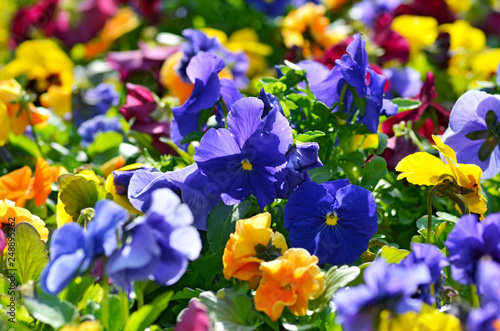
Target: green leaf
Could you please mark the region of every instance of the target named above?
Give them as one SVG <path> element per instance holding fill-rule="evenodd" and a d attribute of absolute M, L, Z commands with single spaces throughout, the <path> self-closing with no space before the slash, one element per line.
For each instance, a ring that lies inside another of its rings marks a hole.
<path fill-rule="evenodd" d="M 198 295 L 204 291 L 200 289 L 192 289 L 188 287 L 184 287 L 182 291 L 177 292 L 172 296 L 171 300 L 191 299 L 191 298 L 200 296 Z"/>
<path fill-rule="evenodd" d="M 195 131 L 190 133 L 182 139 L 180 143 L 181 145 L 187 143 L 189 143 L 193 141 L 200 141 L 204 134 L 204 132 L 199 131 Z"/>
<path fill-rule="evenodd" d="M 87 288 L 83 294 L 81 295 L 83 295 L 82 299 L 78 302 L 78 308 L 79 310 L 83 310 L 89 303 L 89 301 L 92 301 L 98 303 L 102 301 L 104 293 L 104 291 L 101 286 L 97 283 L 96 283 Z"/>
<path fill-rule="evenodd" d="M 378 131 L 379 143 L 376 153 L 379 154 L 381 154 L 387 147 L 388 140 L 388 136 L 386 134 L 379 132 Z"/>
<path fill-rule="evenodd" d="M 228 206 L 221 202 L 213 209 L 208 220 L 208 229 L 207 238 L 212 252 L 217 252 L 221 247 L 225 247 L 231 233 L 235 232 L 236 221 L 243 218 L 249 210 L 251 206 L 251 201 L 248 199 L 239 204 L 232 206 Z"/>
<path fill-rule="evenodd" d="M 328 167 L 320 167 L 316 168 L 307 170 L 311 178 L 311 182 L 312 181 L 319 184 L 331 180 L 333 174 L 332 170 Z"/>
<path fill-rule="evenodd" d="M 125 327 L 124 331 L 143 331 L 155 322 L 155 321 L 166 308 L 173 295 L 173 291 L 168 291 L 170 292 L 165 292 L 157 296 L 151 304 L 144 305 L 144 306 L 130 316 Z"/>
<path fill-rule="evenodd" d="M 41 322 L 49 325 L 56 329 L 58 329 L 63 326 L 72 322 L 78 315 L 77 307 L 66 301 L 58 299 L 58 297 L 49 295 L 44 293 L 40 290 L 37 290 L 35 298 L 24 297 L 24 304 L 32 316 Z"/>
<path fill-rule="evenodd" d="M 24 135 L 16 135 L 11 132 L 9 135 L 9 139 L 8 142 L 13 146 L 33 156 L 34 157 L 41 157 L 41 155 L 38 149 L 36 142 L 35 142 Z"/>
<path fill-rule="evenodd" d="M 333 266 L 326 272 L 324 280 L 325 282 L 325 289 L 321 296 L 317 299 L 312 302 L 313 309 L 320 311 L 328 305 L 335 292 L 340 288 L 345 286 L 358 277 L 360 273 L 359 267 L 353 266 L 348 266 L 344 265 L 340 267 Z"/>
<path fill-rule="evenodd" d="M 405 98 L 395 98 L 391 100 L 391 101 L 398 106 L 398 110 L 399 112 L 413 109 L 418 108 L 421 104 L 422 103 L 418 100 L 409 99 Z"/>
<path fill-rule="evenodd" d="M 252 301 L 248 296 L 237 293 L 235 290 L 229 288 L 219 290 L 217 294 L 207 291 L 200 294 L 200 301 L 207 306 L 210 312 L 213 313 L 212 317 L 218 322 L 222 324 L 224 330 L 237 330 L 244 331 L 257 330 L 259 326 L 262 322 L 259 318 L 259 313 L 254 310 Z"/>
<path fill-rule="evenodd" d="M 94 141 L 87 149 L 87 153 L 92 157 L 98 154 L 103 153 L 107 151 L 115 148 L 117 149 L 123 141 L 123 134 L 116 132 L 102 132 L 97 135 Z"/>
<path fill-rule="evenodd" d="M 445 212 L 439 211 L 435 213 L 440 218 L 446 221 L 453 222 L 451 223 L 455 223 L 460 219 L 456 216 Z"/>
<path fill-rule="evenodd" d="M 399 249 L 395 247 L 387 246 L 383 246 L 381 250 L 381 257 L 389 263 L 398 263 L 403 259 L 411 252 L 407 251 L 409 250 Z"/>
<path fill-rule="evenodd" d="M 387 164 L 384 158 L 377 156 L 366 163 L 364 168 L 363 177 L 361 181 L 361 186 L 369 190 L 373 190 L 376 186 L 381 178 L 383 178 L 387 173 Z"/>
<path fill-rule="evenodd" d="M 36 229 L 30 224 L 25 222 L 21 222 L 16 225 L 15 230 L 16 235 L 15 240 L 15 267 L 17 270 L 16 277 L 20 284 L 24 284 L 31 280 L 37 281 L 41 272 L 49 260 L 47 252 L 45 249 L 45 243 L 40 238 L 40 236 Z"/>
<path fill-rule="evenodd" d="M 216 276 L 218 274 L 222 274 L 223 267 L 222 258 L 224 250 L 225 244 L 221 247 L 215 253 L 204 257 L 199 258 L 191 263 L 195 270 L 201 270 L 200 275 L 205 279 L 207 284 L 211 284 Z"/>
<path fill-rule="evenodd" d="M 81 210 L 86 208 L 93 207 L 101 196 L 96 181 L 88 180 L 84 177 L 71 174 L 66 174 L 59 177 L 58 182 L 61 200 L 65 205 L 65 209 L 68 214 L 72 216 L 75 222 L 78 220 Z"/>
<path fill-rule="evenodd" d="M 421 230 L 423 229 L 427 229 L 428 221 L 428 217 L 426 214 L 418 219 L 416 223 L 417 229 Z M 433 228 L 437 225 L 443 222 L 443 220 L 438 218 L 434 216 L 432 216 L 432 224 L 431 228 Z"/>
<path fill-rule="evenodd" d="M 325 136 L 325 133 L 321 131 L 317 130 L 313 131 L 309 131 L 304 133 L 298 134 L 295 138 L 296 141 L 301 142 L 307 142 L 316 138 L 320 137 Z"/>

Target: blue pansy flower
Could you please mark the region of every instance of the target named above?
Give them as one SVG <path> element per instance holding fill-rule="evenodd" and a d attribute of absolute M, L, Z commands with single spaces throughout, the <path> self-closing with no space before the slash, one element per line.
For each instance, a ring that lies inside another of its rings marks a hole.
<path fill-rule="evenodd" d="M 50 262 L 44 269 L 41 274 L 40 279 L 42 290 L 47 293 L 55 295 L 61 291 L 77 276 L 83 274 L 91 264 L 96 256 L 101 255 L 109 256 L 117 249 L 117 237 L 119 237 L 121 232 L 121 228 L 128 218 L 128 214 L 126 210 L 110 200 L 99 200 L 95 206 L 95 216 L 93 220 L 87 224 L 87 228 L 85 231 L 78 223 L 69 223 L 56 230 L 52 237 L 50 249 Z"/>
<path fill-rule="evenodd" d="M 378 227 L 377 218 L 377 207 L 372 192 L 355 185 L 350 185 L 348 180 L 344 179 L 319 184 L 312 182 L 305 182 L 292 193 L 284 210 L 284 224 L 289 233 L 290 247 L 302 247 L 318 257 L 320 264 L 325 263 L 336 265 L 353 263 L 367 250 L 369 241 L 376 232 Z"/>
<path fill-rule="evenodd" d="M 500 264 L 489 260 L 482 260 L 479 264 L 476 275 L 478 290 L 481 297 L 481 308 L 472 310 L 469 314 L 467 322 L 468 331 L 497 331 L 494 327 L 494 322 L 500 320 Z"/>
<path fill-rule="evenodd" d="M 390 80 L 391 85 L 391 89 L 386 96 L 390 98 L 393 96 L 399 96 L 405 98 L 412 98 L 418 96 L 423 83 L 419 72 L 411 67 L 407 66 L 399 69 L 394 68 L 384 69 L 383 72 L 386 77 Z"/>
<path fill-rule="evenodd" d="M 463 215 L 456 224 L 454 228 L 449 234 L 445 244 L 449 253 L 449 257 L 453 279 L 462 284 L 468 285 L 476 282 L 476 273 L 479 261 L 483 258 L 490 259 L 500 264 L 500 241 L 497 239 L 500 238 L 500 213 L 495 213 L 488 216 L 480 223 L 476 215 Z"/>
<path fill-rule="evenodd" d="M 188 206 L 181 203 L 180 198 L 169 189 L 159 189 L 152 193 L 152 204 L 146 214 L 125 227 L 126 232 L 123 246 L 110 257 L 106 265 L 106 270 L 111 279 L 129 293 L 132 291 L 132 282 L 137 281 L 151 279 L 162 285 L 172 285 L 183 275 L 187 268 L 189 260 L 195 260 L 199 256 L 202 246 L 201 240 L 198 231 L 192 226 L 193 216 Z"/>
<path fill-rule="evenodd" d="M 286 154 L 287 162 L 287 167 L 283 169 L 283 172 L 286 177 L 286 181 L 282 182 L 276 182 L 275 185 L 277 194 L 277 198 L 284 199 L 288 199 L 294 190 L 305 181 L 310 181 L 310 177 L 307 170 L 324 166 L 318 156 L 319 146 L 316 142 L 309 142 L 311 143 L 294 144 Z"/>
<path fill-rule="evenodd" d="M 415 266 L 421 264 L 426 265 L 428 268 L 430 273 L 431 279 L 429 283 L 420 285 L 418 294 L 414 297 L 422 299 L 426 304 L 433 305 L 436 301 L 434 295 L 432 294 L 430 285 L 434 284 L 434 292 L 437 294 L 442 287 L 443 283 L 441 276 L 443 275 L 443 268 L 449 265 L 449 263 L 445 255 L 434 245 L 427 244 L 411 243 L 412 251 L 401 263 L 401 265 L 409 267 Z"/>
<path fill-rule="evenodd" d="M 106 132 L 114 132 L 123 133 L 122 128 L 120 121 L 116 118 L 109 118 L 104 115 L 100 115 L 93 118 L 82 123 L 78 129 L 78 133 L 82 139 L 82 146 L 89 146 L 94 141 L 98 134 Z"/>
<path fill-rule="evenodd" d="M 241 96 L 234 84 L 234 82 L 228 79 L 219 79 L 218 75 L 225 65 L 223 60 L 220 56 L 210 53 L 200 53 L 191 59 L 187 67 L 186 72 L 194 87 L 191 95 L 185 103 L 172 109 L 174 117 L 171 127 L 171 137 L 174 142 L 179 145 L 182 139 L 190 133 L 199 130 L 199 119 L 201 111 L 213 107 L 223 95 L 227 106 L 231 106 L 230 102 L 238 100 Z"/>
<path fill-rule="evenodd" d="M 381 259 L 377 259 L 366 269 L 363 275 L 365 284 L 350 288 L 341 289 L 335 296 L 334 301 L 337 308 L 336 315 L 337 322 L 340 323 L 344 330 L 348 330 L 371 331 L 376 329 L 375 321 L 383 310 L 388 310 L 392 313 L 397 314 L 401 314 L 411 311 L 419 312 L 422 306 L 422 301 L 411 297 L 417 292 L 420 285 L 430 283 L 431 277 L 428 268 L 423 264 L 415 266 L 409 267 L 393 264 L 389 264 Z"/>
<path fill-rule="evenodd" d="M 384 12 L 389 12 L 393 13 L 396 9 L 401 3 L 401 0 L 363 0 L 353 5 L 352 12 L 351 16 L 355 19 L 359 19 L 368 26 L 372 25 L 377 16 Z"/>
<path fill-rule="evenodd" d="M 131 179 L 128 192 L 129 200 L 135 208 L 143 212 L 147 212 L 151 205 L 152 197 L 153 192 L 161 188 L 168 188 L 174 191 L 179 191 L 183 202 L 189 206 L 194 218 L 193 224 L 197 229 L 206 231 L 208 216 L 211 211 L 217 204 L 220 200 L 218 192 L 213 192 L 207 184 L 207 179 L 199 170 L 197 164 L 192 164 L 180 170 L 170 172 L 162 173 L 157 172 L 153 173 L 143 170 L 136 171 Z"/>
<path fill-rule="evenodd" d="M 450 115 L 449 126 L 443 137 L 443 142 L 448 145 L 455 151 L 458 163 L 473 163 L 479 166 L 483 171 L 482 179 L 487 179 L 492 178 L 500 172 L 500 97 L 497 95 L 493 95 L 480 91 L 468 91 L 459 98 L 453 108 Z"/>
<path fill-rule="evenodd" d="M 120 98 L 120 94 L 118 93 L 113 85 L 106 83 L 102 83 L 88 90 L 82 95 L 82 104 L 76 106 L 73 112 L 73 122 L 76 126 L 80 126 L 85 121 L 99 115 L 104 115 L 110 108 L 119 104 Z"/>
<path fill-rule="evenodd" d="M 390 116 L 397 113 L 398 107 L 389 100 L 384 98 L 384 88 L 386 77 L 378 74 L 370 68 L 368 61 L 368 55 L 365 48 L 365 41 L 361 39 L 361 34 L 355 34 L 352 41 L 347 48 L 347 54 L 344 54 L 341 59 L 336 60 L 336 66 L 329 71 L 326 67 L 318 63 L 307 61 L 300 62 L 299 66 L 306 70 L 306 76 L 309 82 L 311 90 L 318 100 L 324 103 L 329 107 L 333 107 L 335 103 L 339 102 L 342 95 L 344 95 L 342 111 L 354 115 L 358 109 L 354 99 L 354 91 L 359 97 L 366 100 L 365 105 L 358 115 L 356 121 L 364 124 L 372 132 L 377 132 L 380 115 Z M 352 87 L 347 89 L 343 92 L 346 85 Z"/>
<path fill-rule="evenodd" d="M 219 192 L 224 203 L 232 205 L 239 203 L 252 194 L 256 196 L 260 209 L 273 202 L 277 195 L 275 188 L 275 182 L 286 180 L 280 171 L 286 167 L 286 153 L 289 149 L 293 141 L 292 130 L 288 121 L 275 107 L 262 119 L 264 105 L 262 101 L 256 98 L 247 98 L 238 101 L 232 106 L 227 119 L 228 129 L 210 129 L 202 138 L 194 156 L 194 160 L 203 174 L 207 177 L 207 183 L 213 191 Z"/>

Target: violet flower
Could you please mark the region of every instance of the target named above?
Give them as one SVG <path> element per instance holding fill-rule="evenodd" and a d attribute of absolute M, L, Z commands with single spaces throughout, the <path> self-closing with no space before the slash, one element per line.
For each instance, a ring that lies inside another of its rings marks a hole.
<path fill-rule="evenodd" d="M 194 156 L 194 160 L 203 174 L 207 176 L 207 183 L 214 191 L 218 191 L 224 203 L 232 205 L 239 203 L 252 194 L 256 196 L 260 209 L 273 202 L 277 195 L 275 187 L 276 183 L 284 181 L 284 177 L 280 172 L 286 165 L 287 161 L 285 155 L 293 141 L 292 130 L 287 119 L 274 107 L 267 116 L 261 119 L 264 105 L 261 100 L 254 98 L 247 98 L 238 101 L 233 105 L 227 119 L 228 129 L 210 129 L 202 138 Z"/>
<path fill-rule="evenodd" d="M 457 157 L 457 161 L 461 163 L 471 163 L 479 165 L 483 171 L 482 179 L 490 179 L 500 172 L 500 97 L 479 91 L 468 91 L 458 99 L 450 114 L 450 119 L 449 128 L 445 131 L 443 142 L 451 147 L 455 152 Z"/>

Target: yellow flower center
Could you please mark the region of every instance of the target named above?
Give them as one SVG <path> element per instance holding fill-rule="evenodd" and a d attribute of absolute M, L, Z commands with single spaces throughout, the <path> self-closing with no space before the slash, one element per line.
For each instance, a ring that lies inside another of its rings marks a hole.
<path fill-rule="evenodd" d="M 242 168 L 245 170 L 252 170 L 252 168 L 253 168 L 251 163 L 246 159 L 245 158 L 242 162 L 241 160 Z"/>
<path fill-rule="evenodd" d="M 332 212 L 331 212 L 327 214 L 325 218 L 326 218 L 326 224 L 329 225 L 335 226 L 337 224 L 338 220 L 338 218 L 336 214 Z"/>

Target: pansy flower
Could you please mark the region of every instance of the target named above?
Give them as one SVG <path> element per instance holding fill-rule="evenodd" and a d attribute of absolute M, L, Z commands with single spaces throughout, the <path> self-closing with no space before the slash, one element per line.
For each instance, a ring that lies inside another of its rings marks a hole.
<path fill-rule="evenodd" d="M 99 200 L 95 206 L 95 218 L 87 224 L 87 228 L 83 229 L 79 224 L 75 223 L 66 224 L 55 231 L 52 236 L 50 250 L 50 259 L 49 263 L 42 272 L 40 277 L 41 287 L 44 292 L 55 295 L 62 291 L 75 277 L 84 273 L 91 264 L 96 256 L 101 255 L 110 256 L 117 248 L 118 243 L 117 239 L 120 235 L 121 228 L 128 218 L 128 214 L 126 210 L 109 200 Z"/>
<path fill-rule="evenodd" d="M 285 207 L 284 214 L 284 221 L 285 227 L 289 232 L 290 243 L 292 247 L 302 247 L 318 257 L 320 264 L 328 263 L 336 265 L 353 263 L 367 250 L 369 241 L 376 232 L 378 227 L 377 218 L 377 208 L 372 192 L 355 185 L 350 185 L 348 180 L 337 180 L 319 184 L 312 182 L 305 182 L 293 192 Z"/>
<path fill-rule="evenodd" d="M 395 264 L 388 264 L 382 259 L 376 259 L 365 271 L 363 275 L 365 284 L 350 288 L 341 289 L 335 296 L 334 301 L 337 308 L 336 318 L 345 330 L 359 330 L 368 331 L 378 329 L 376 323 L 382 311 L 387 310 L 392 314 L 398 315 L 406 313 L 410 311 L 420 311 L 423 302 L 413 297 L 421 284 L 428 284 L 431 279 L 428 267 L 424 265 L 420 265 L 412 267 L 407 267 Z"/>
<path fill-rule="evenodd" d="M 197 164 L 192 164 L 182 169 L 165 173 L 157 172 L 152 172 L 146 169 L 135 171 L 128 186 L 128 196 L 131 203 L 138 211 L 147 212 L 151 205 L 153 192 L 162 188 L 168 188 L 174 191 L 180 191 L 180 195 L 184 203 L 189 206 L 194 218 L 193 225 L 198 229 L 206 231 L 207 225 L 208 215 L 220 200 L 219 194 L 207 185 L 207 179 L 199 170 Z"/>
<path fill-rule="evenodd" d="M 37 216 L 32 214 L 26 209 L 15 206 L 14 202 L 6 199 L 4 200 L 0 200 L 0 226 L 9 224 L 13 219 L 16 226 L 19 222 L 26 222 L 33 226 L 39 234 L 42 241 L 46 242 L 48 238 L 49 230 L 45 227 L 45 223 Z"/>
<path fill-rule="evenodd" d="M 172 285 L 183 275 L 187 268 L 189 260 L 195 260 L 199 256 L 202 246 L 201 240 L 198 232 L 192 225 L 193 217 L 187 205 L 181 203 L 180 198 L 169 189 L 158 189 L 152 195 L 152 205 L 145 216 L 137 219 L 125 228 L 126 234 L 124 245 L 111 256 L 106 265 L 106 270 L 112 280 L 128 292 L 132 290 L 131 282 L 140 280 L 153 279 L 159 284 L 164 285 Z"/>
<path fill-rule="evenodd" d="M 237 220 L 235 232 L 230 235 L 230 238 L 226 244 L 223 256 L 223 272 L 227 281 L 233 277 L 240 280 L 249 282 L 251 288 L 256 288 L 262 274 L 262 272 L 259 268 L 262 262 L 278 257 L 288 249 L 284 236 L 280 232 L 275 232 L 270 228 L 271 224 L 271 215 L 267 212 L 253 216 L 253 218 Z"/>
<path fill-rule="evenodd" d="M 286 165 L 286 159 L 285 154 L 289 149 L 293 141 L 292 130 L 288 121 L 275 107 L 261 120 L 264 105 L 261 100 L 254 98 L 246 98 L 236 102 L 231 109 L 227 118 L 228 129 L 210 129 L 202 138 L 194 156 L 194 160 L 203 174 L 207 176 L 207 183 L 214 190 L 218 191 L 224 203 L 229 204 L 238 204 L 251 194 L 255 195 L 261 210 L 267 205 L 273 202 L 277 195 L 275 187 L 276 182 L 285 180 L 280 172 Z"/>
<path fill-rule="evenodd" d="M 242 97 L 232 80 L 225 78 L 219 78 L 219 73 L 224 69 L 225 65 L 224 60 L 219 56 L 215 54 L 206 52 L 202 52 L 192 58 L 187 66 L 186 73 L 190 82 L 194 84 L 193 90 L 189 98 L 180 106 L 172 109 L 174 117 L 172 121 L 172 139 L 178 146 L 185 136 L 192 132 L 198 131 L 201 111 L 213 107 L 219 100 L 222 96 L 228 109 L 234 101 Z"/>
<path fill-rule="evenodd" d="M 468 91 L 458 99 L 450 115 L 450 124 L 443 137 L 445 143 L 455 150 L 458 162 L 464 162 L 476 164 L 483 170 L 483 179 L 489 179 L 499 173 L 500 165 L 500 97 L 479 91 Z"/>
<path fill-rule="evenodd" d="M 78 133 L 82 140 L 82 144 L 85 148 L 91 145 L 100 133 L 111 132 L 115 132 L 123 134 L 122 126 L 117 118 L 106 117 L 105 115 L 99 115 L 82 123 L 78 129 Z"/>
<path fill-rule="evenodd" d="M 285 252 L 282 256 L 274 260 L 267 262 L 263 262 L 260 266 L 263 275 L 254 297 L 256 310 L 263 311 L 275 322 L 280 316 L 286 306 L 295 316 L 305 316 L 307 311 L 309 301 L 318 298 L 322 293 L 324 289 L 324 272 L 317 266 L 318 258 L 301 248 L 291 248 Z"/>
<path fill-rule="evenodd" d="M 454 181 L 454 185 L 458 185 L 459 192 L 459 196 L 453 195 L 455 201 L 463 211 L 461 204 L 466 204 L 471 213 L 484 214 L 487 209 L 486 201 L 481 193 L 480 180 L 482 175 L 482 171 L 477 165 L 469 164 L 459 164 L 454 151 L 448 146 L 444 144 L 439 136 L 433 136 L 436 145 L 434 147 L 440 152 L 447 163 L 435 156 L 425 152 L 417 152 L 406 157 L 398 163 L 395 170 L 401 172 L 396 179 L 401 179 L 405 178 L 411 183 L 417 185 L 437 185 L 447 181 Z"/>
<path fill-rule="evenodd" d="M 500 214 L 496 213 L 487 216 L 483 221 L 479 222 L 475 215 L 466 215 L 462 216 L 448 236 L 447 240 L 445 244 L 449 252 L 449 257 L 453 277 L 457 282 L 467 285 L 473 283 L 477 283 L 476 273 L 480 259 L 490 259 L 500 264 L 500 246 L 498 240 L 500 236 Z"/>

